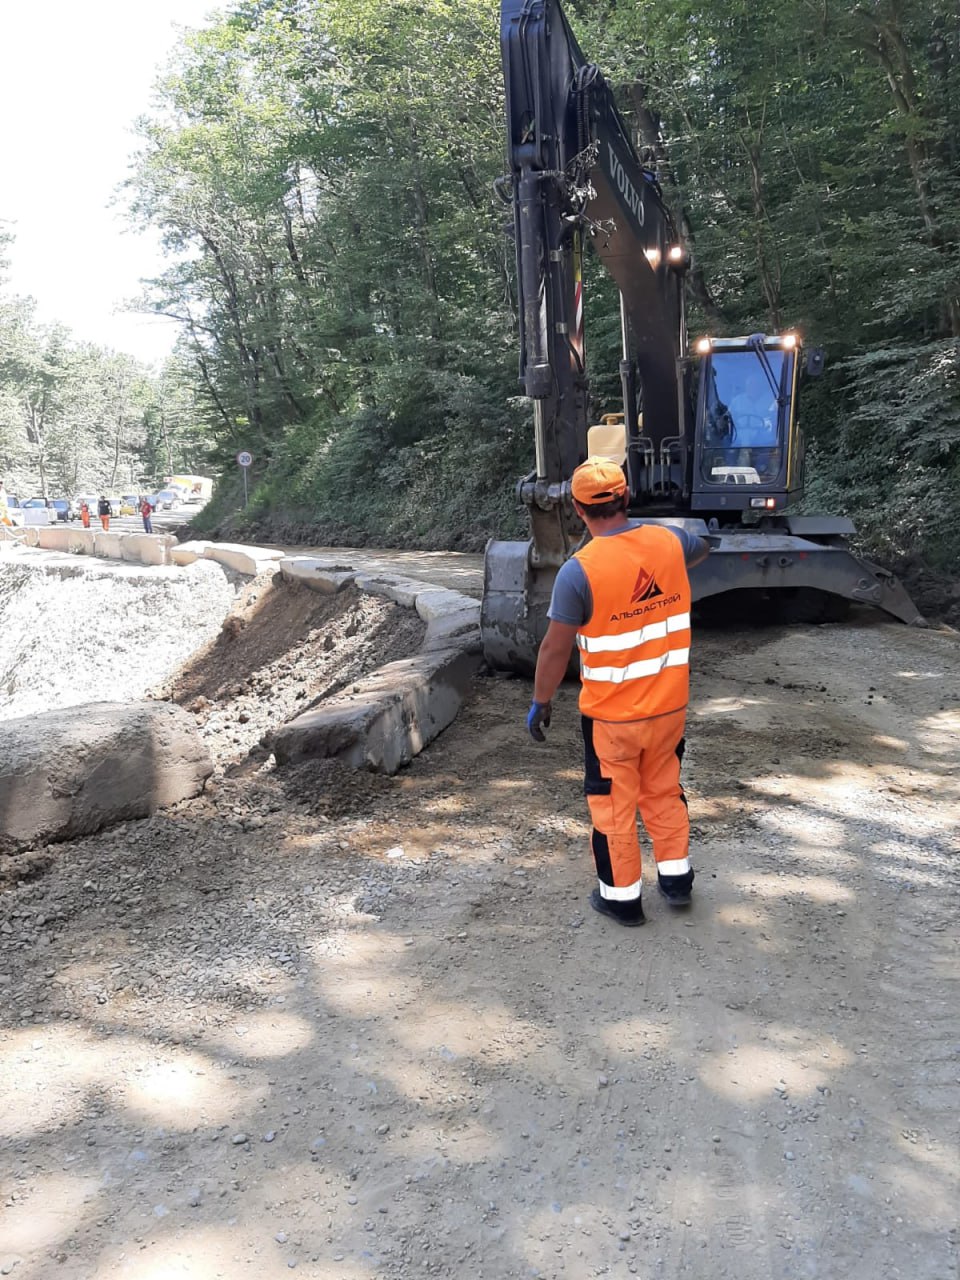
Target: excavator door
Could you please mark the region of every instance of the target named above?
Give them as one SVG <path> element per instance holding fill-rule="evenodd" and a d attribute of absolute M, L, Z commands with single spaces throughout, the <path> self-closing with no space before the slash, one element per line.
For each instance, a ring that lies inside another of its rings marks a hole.
<path fill-rule="evenodd" d="M 770 337 L 763 335 L 732 339 L 701 339 L 696 348 L 699 365 L 691 491 L 691 510 L 705 519 L 716 517 L 720 523 L 740 522 L 749 513 L 769 516 L 781 512 L 802 495 L 802 440 L 796 414 L 800 343 L 794 334 Z"/>

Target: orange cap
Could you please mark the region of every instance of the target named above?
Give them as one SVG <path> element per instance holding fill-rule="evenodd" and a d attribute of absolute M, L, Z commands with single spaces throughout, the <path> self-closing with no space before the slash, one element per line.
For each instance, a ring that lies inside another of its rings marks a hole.
<path fill-rule="evenodd" d="M 623 494 L 627 487 L 626 478 L 620 465 L 603 456 L 592 456 L 574 470 L 571 481 L 571 488 L 574 499 L 583 506 L 607 502 Z"/>

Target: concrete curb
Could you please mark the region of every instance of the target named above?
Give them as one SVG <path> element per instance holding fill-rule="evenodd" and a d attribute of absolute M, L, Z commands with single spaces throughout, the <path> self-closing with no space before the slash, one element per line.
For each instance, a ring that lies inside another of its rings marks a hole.
<path fill-rule="evenodd" d="M 22 545 L 41 550 L 63 552 L 75 555 L 86 555 L 162 566 L 172 564 L 171 551 L 176 545 L 175 536 L 168 534 L 148 535 L 144 533 L 85 529 L 62 525 L 32 526 L 24 530 L 22 539 L 17 539 Z"/>
<path fill-rule="evenodd" d="M 471 681 L 481 664 L 480 603 L 469 596 L 398 575 L 362 573 L 335 561 L 306 556 L 281 558 L 279 566 L 282 577 L 324 594 L 335 594 L 352 583 L 360 590 L 415 609 L 428 626 L 419 655 L 381 667 L 362 680 L 350 695 L 343 694 L 292 720 L 271 735 L 269 743 L 279 766 L 314 758 L 334 758 L 348 765 L 392 774 L 418 754 L 455 719 Z"/>
<path fill-rule="evenodd" d="M 333 699 L 324 706 L 296 718 L 272 735 L 270 744 L 279 765 L 297 763 L 309 758 L 334 758 L 350 766 L 391 774 L 406 764 L 454 720 L 471 681 L 480 664 L 480 658 L 459 648 L 447 648 L 385 665 L 361 681 L 359 692 Z"/>
<path fill-rule="evenodd" d="M 324 594 L 336 594 L 358 579 L 358 574 L 353 568 L 345 566 L 332 566 L 318 558 L 306 556 L 283 557 L 279 563 L 280 571 L 285 580 L 299 583 Z"/>

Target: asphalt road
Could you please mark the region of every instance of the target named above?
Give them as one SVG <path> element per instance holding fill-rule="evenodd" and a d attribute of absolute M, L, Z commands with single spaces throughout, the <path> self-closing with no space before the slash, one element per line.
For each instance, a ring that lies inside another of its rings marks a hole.
<path fill-rule="evenodd" d="M 162 532 L 174 526 L 182 525 L 191 519 L 201 508 L 197 506 L 180 506 L 175 510 L 161 510 L 153 513 L 153 526 L 155 532 Z M 112 516 L 110 523 L 111 531 L 132 532 L 143 532 L 142 518 L 138 515 L 131 516 Z M 98 529 L 100 526 L 99 517 L 92 513 L 91 518 L 91 528 Z M 70 521 L 68 527 L 75 528 L 81 527 L 80 519 Z"/>

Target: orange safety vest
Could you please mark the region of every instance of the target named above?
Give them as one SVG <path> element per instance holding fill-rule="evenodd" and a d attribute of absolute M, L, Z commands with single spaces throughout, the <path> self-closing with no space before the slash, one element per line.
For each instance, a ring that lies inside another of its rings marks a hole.
<path fill-rule="evenodd" d="M 689 667 L 691 590 L 681 540 L 668 528 L 645 524 L 622 533 L 595 538 L 576 554 L 588 581 L 593 603 L 592 617 L 578 631 L 582 685 L 579 704 L 583 714 L 595 719 L 617 722 L 633 721 L 668 714 L 686 707 L 689 697 Z"/>

